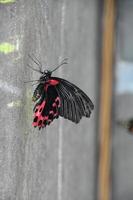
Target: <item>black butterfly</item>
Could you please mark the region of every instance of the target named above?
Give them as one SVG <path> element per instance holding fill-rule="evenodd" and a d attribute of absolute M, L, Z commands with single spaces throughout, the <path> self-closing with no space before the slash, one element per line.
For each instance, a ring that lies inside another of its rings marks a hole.
<path fill-rule="evenodd" d="M 42 74 L 39 80 L 34 80 L 39 82 L 33 94 L 32 100 L 36 103 L 33 110 L 34 112 L 34 117 L 32 125 L 35 127 L 39 127 L 39 129 L 43 128 L 50 124 L 54 119 L 59 117 L 60 116 L 61 116 L 72 121 L 72 122 L 79 123 L 80 119 L 84 116 L 86 117 L 90 117 L 91 112 L 94 108 L 94 106 L 92 102 L 88 96 L 80 89 L 78 87 L 71 83 L 66 80 L 56 77 L 51 77 L 52 73 L 62 65 L 67 63 L 67 59 L 64 59 L 59 66 L 57 66 L 53 71 L 45 70 L 42 73 L 41 67 L 41 63 L 37 60 L 30 56 L 30 57 L 34 62 L 40 66 L 39 70 L 35 69 L 30 66 L 29 67 L 36 71 L 40 72 Z"/>

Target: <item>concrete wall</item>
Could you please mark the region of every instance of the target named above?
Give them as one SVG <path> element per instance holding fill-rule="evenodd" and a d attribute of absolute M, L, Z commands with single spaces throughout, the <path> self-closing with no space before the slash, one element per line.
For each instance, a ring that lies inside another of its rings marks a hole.
<path fill-rule="evenodd" d="M 0 1 L 0 89 L 1 93 L 0 98 L 0 166 L 0 200 L 82 200 L 91 200 L 95 199 L 96 190 L 96 142 L 97 108 L 98 64 L 97 58 L 98 40 L 98 3 L 94 0 L 67 0 L 69 1 L 61 0 L 22 0 L 14 1 L 14 3 L 8 3 Z M 76 125 L 65 119 L 55 120 L 49 127 L 44 130 L 39 131 L 32 128 L 32 111 L 33 105 L 31 99 L 34 87 L 30 84 L 25 84 L 24 81 L 29 80 L 36 79 L 40 76 L 27 67 L 28 62 L 34 67 L 38 67 L 28 57 L 29 53 L 34 53 L 41 62 L 44 69 L 50 69 L 65 57 L 69 57 L 69 64 L 64 66 L 54 73 L 54 75 L 62 77 L 74 83 L 85 91 L 90 97 L 95 105 L 95 109 L 90 119 L 83 118 L 80 123 Z"/>

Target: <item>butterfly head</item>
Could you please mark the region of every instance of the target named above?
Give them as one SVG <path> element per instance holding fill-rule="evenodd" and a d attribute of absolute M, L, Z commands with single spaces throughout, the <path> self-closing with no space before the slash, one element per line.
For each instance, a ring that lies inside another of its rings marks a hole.
<path fill-rule="evenodd" d="M 44 70 L 44 72 L 42 72 L 42 76 L 40 78 L 40 82 L 45 81 L 47 81 L 51 76 L 52 72 L 48 70 Z"/>
<path fill-rule="evenodd" d="M 39 67 L 39 69 L 36 69 L 29 65 L 27 66 L 30 68 L 35 71 L 39 72 L 41 74 L 41 78 L 40 76 L 39 80 L 26 81 L 25 83 L 30 82 L 39 81 L 37 82 L 43 83 L 47 81 L 51 76 L 51 74 L 64 64 L 67 64 L 67 58 L 66 58 L 55 68 L 51 71 L 47 70 L 42 71 L 42 66 L 40 62 L 41 61 L 37 61 L 39 60 L 34 56 L 33 58 L 30 54 L 29 56 L 33 62 L 37 64 Z"/>

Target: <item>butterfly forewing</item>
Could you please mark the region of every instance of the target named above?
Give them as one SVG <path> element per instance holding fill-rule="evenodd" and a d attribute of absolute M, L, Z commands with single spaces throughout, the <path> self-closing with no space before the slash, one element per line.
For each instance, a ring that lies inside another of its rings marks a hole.
<path fill-rule="evenodd" d="M 53 78 L 59 81 L 59 84 L 57 85 L 56 86 L 57 91 L 59 96 L 62 101 L 67 101 L 68 113 L 69 113 L 67 116 L 65 110 L 64 110 L 63 114 L 61 109 L 61 114 L 60 112 L 58 113 L 62 116 L 65 115 L 64 117 L 67 118 L 72 121 L 76 123 L 78 123 L 82 117 L 83 116 L 90 117 L 91 112 L 94 108 L 94 106 L 91 100 L 90 99 L 83 91 L 73 84 L 63 79 L 58 78 L 56 77 Z"/>

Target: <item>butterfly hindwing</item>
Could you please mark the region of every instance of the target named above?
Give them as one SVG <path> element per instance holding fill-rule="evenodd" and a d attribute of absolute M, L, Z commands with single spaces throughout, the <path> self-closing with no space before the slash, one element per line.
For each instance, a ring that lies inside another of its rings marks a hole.
<path fill-rule="evenodd" d="M 59 116 L 58 109 L 60 106 L 60 100 L 58 96 L 58 94 L 55 88 L 55 86 L 50 84 L 50 82 L 47 82 L 44 86 L 40 98 L 36 104 L 34 108 L 34 117 L 33 124 L 31 124 L 35 127 L 43 128 L 50 124 L 53 120 Z"/>

